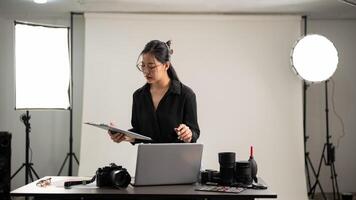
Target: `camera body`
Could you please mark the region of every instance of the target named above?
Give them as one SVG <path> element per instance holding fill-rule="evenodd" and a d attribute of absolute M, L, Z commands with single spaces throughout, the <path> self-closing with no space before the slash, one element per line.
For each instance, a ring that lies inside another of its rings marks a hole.
<path fill-rule="evenodd" d="M 98 168 L 96 172 L 96 185 L 99 187 L 115 187 L 119 188 L 120 187 L 124 188 L 128 186 L 130 184 L 131 178 L 131 177 L 127 170 L 121 166 L 117 166 L 116 164 L 112 163 L 108 166 L 106 166 L 102 168 Z"/>

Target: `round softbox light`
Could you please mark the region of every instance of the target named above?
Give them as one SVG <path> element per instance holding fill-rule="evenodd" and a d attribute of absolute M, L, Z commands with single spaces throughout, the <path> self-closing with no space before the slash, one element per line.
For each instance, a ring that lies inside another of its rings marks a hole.
<path fill-rule="evenodd" d="M 313 34 L 305 36 L 296 42 L 295 46 L 292 50 L 291 60 L 292 66 L 295 70 L 298 75 L 303 79 L 309 82 L 321 82 L 326 80 L 330 78 L 336 70 L 338 62 L 338 53 L 335 47 L 332 42 L 322 35 Z"/>

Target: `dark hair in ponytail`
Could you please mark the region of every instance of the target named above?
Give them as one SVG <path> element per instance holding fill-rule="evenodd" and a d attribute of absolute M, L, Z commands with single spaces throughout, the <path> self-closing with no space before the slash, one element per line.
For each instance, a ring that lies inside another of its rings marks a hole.
<path fill-rule="evenodd" d="M 152 40 L 146 44 L 141 54 L 146 54 L 148 53 L 154 55 L 154 56 L 159 62 L 163 63 L 170 62 L 170 61 L 170 57 L 173 52 L 174 51 L 170 48 L 171 42 L 170 40 L 166 42 L 164 42 L 157 40 Z M 179 79 L 176 72 L 173 67 L 171 63 L 170 64 L 170 66 L 167 71 L 168 75 L 170 78 L 170 79 L 179 81 Z"/>

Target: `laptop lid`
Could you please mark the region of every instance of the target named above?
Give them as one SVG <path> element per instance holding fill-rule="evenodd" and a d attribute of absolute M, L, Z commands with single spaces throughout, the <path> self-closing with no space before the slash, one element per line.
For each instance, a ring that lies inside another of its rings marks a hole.
<path fill-rule="evenodd" d="M 134 182 L 134 186 L 153 185 L 180 184 L 188 184 L 197 182 L 200 171 L 203 148 L 203 144 L 181 143 L 162 143 L 158 144 L 139 144 L 137 154 L 136 170 Z"/>

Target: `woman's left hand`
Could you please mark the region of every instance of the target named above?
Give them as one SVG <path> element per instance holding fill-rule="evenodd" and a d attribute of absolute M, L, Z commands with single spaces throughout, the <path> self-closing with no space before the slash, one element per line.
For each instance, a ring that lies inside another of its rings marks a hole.
<path fill-rule="evenodd" d="M 192 132 L 188 126 L 184 124 L 180 124 L 177 128 L 174 129 L 176 132 L 178 136 L 178 140 L 179 139 L 187 143 L 191 142 L 192 138 Z"/>

